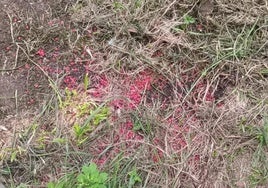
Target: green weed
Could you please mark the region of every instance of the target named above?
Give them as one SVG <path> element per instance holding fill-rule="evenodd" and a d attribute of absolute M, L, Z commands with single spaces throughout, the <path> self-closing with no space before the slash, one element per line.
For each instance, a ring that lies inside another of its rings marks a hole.
<path fill-rule="evenodd" d="M 133 130 L 136 132 L 140 132 L 150 137 L 152 137 L 153 136 L 153 132 L 151 123 L 147 120 L 144 121 L 136 115 L 133 115 L 132 119 L 133 121 Z"/>
<path fill-rule="evenodd" d="M 142 0 L 136 0 L 135 3 L 135 8 L 140 8 L 142 5 Z"/>
<path fill-rule="evenodd" d="M 73 187 L 82 188 L 107 188 L 106 183 L 108 179 L 108 174 L 103 172 L 100 172 L 98 169 L 96 164 L 94 163 L 92 163 L 88 166 L 84 165 L 82 168 L 82 171 L 76 176 L 71 175 L 71 176 L 63 178 L 64 179 L 57 181 L 59 182 L 49 182 L 47 185 L 48 188 L 69 188 Z"/>
<path fill-rule="evenodd" d="M 83 115 L 88 113 L 89 110 L 89 115 L 85 122 L 81 126 L 79 123 L 75 123 L 73 127 L 74 132 L 78 142 L 78 145 L 80 145 L 86 141 L 87 139 L 86 134 L 91 131 L 103 121 L 107 119 L 109 115 L 109 111 L 108 107 L 101 105 L 97 107 L 95 104 L 95 108 L 93 110 L 91 109 L 90 108 L 88 104 L 86 104 L 81 106 L 80 107 L 80 115 L 84 114 Z"/>
<path fill-rule="evenodd" d="M 191 16 L 189 15 L 185 15 L 184 18 L 184 24 L 187 26 L 191 24 L 195 23 L 195 19 Z"/>
<path fill-rule="evenodd" d="M 57 183 L 49 182 L 47 186 L 49 188 L 65 188 L 66 186 L 66 182 L 59 182 Z"/>
<path fill-rule="evenodd" d="M 47 188 L 71 188 L 76 187 L 77 182 L 76 177 L 74 174 L 70 174 L 66 175 L 62 178 L 55 182 L 50 182 L 47 184 Z"/>
<path fill-rule="evenodd" d="M 109 172 L 110 177 L 108 182 L 107 183 L 108 187 L 111 188 L 119 188 L 117 187 L 124 188 L 129 188 L 136 187 L 140 184 L 142 183 L 142 178 L 136 167 L 136 161 L 134 156 L 130 157 L 126 157 L 124 156 L 124 152 L 121 152 L 108 164 L 111 165 Z"/>
<path fill-rule="evenodd" d="M 257 131 L 258 129 L 257 137 L 256 137 L 259 142 L 261 146 L 267 146 L 268 144 L 268 121 L 266 121 L 263 126 L 262 128 L 258 128 Z"/>
<path fill-rule="evenodd" d="M 78 175 L 77 179 L 78 183 L 78 188 L 90 188 L 88 187 L 95 188 L 106 188 L 106 182 L 108 178 L 108 174 L 106 173 L 102 173 L 97 169 L 97 165 L 94 163 L 92 163 L 88 166 L 83 166 L 82 171 L 82 173 Z"/>
<path fill-rule="evenodd" d="M 128 188 L 132 188 L 136 183 L 141 183 L 142 181 L 141 177 L 139 176 L 136 169 L 133 169 L 132 171 L 127 174 L 131 177 L 129 177 L 129 181 Z"/>
<path fill-rule="evenodd" d="M 124 5 L 121 3 L 117 1 L 116 0 L 113 4 L 113 6 L 116 11 L 119 10 L 125 9 Z"/>
<path fill-rule="evenodd" d="M 63 144 L 64 144 L 68 141 L 66 139 L 62 138 L 56 138 L 52 140 L 52 143 L 56 143 L 60 145 Z"/>
<path fill-rule="evenodd" d="M 183 18 L 183 23 L 180 25 L 173 28 L 174 31 L 177 32 L 183 31 L 187 30 L 187 29 L 190 25 L 195 23 L 196 21 L 194 17 L 193 19 L 193 17 L 189 15 L 185 15 Z"/>
<path fill-rule="evenodd" d="M 75 90 L 71 90 L 67 88 L 65 90 L 65 100 L 61 103 L 60 108 L 63 108 L 68 106 L 72 104 L 72 98 L 78 95 L 77 91 Z"/>
<path fill-rule="evenodd" d="M 77 139 L 78 146 L 79 145 L 80 145 L 86 141 L 87 140 L 86 133 L 90 132 L 92 129 L 92 127 L 88 125 L 84 126 L 82 126 L 77 123 L 75 123 L 73 127 L 74 132 Z"/>
<path fill-rule="evenodd" d="M 85 103 L 78 106 L 78 116 L 81 117 L 85 115 L 91 114 L 90 113 L 90 109 L 92 108 L 92 104 L 88 102 Z"/>
<path fill-rule="evenodd" d="M 268 68 L 265 68 L 261 70 L 260 73 L 262 76 L 268 76 Z"/>

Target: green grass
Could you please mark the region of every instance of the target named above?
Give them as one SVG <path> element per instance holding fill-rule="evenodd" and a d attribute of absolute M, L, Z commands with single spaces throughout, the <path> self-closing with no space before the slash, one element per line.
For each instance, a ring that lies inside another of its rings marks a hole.
<path fill-rule="evenodd" d="M 267 119 L 260 128 L 255 128 L 255 130 L 253 130 L 256 140 L 257 138 L 258 144 L 253 156 L 252 161 L 251 168 L 252 166 L 250 177 L 249 175 L 249 179 L 251 186 L 255 187 L 258 185 L 266 185 L 266 184 L 268 180 L 268 162 L 267 157 L 268 131 L 268 126 Z"/>

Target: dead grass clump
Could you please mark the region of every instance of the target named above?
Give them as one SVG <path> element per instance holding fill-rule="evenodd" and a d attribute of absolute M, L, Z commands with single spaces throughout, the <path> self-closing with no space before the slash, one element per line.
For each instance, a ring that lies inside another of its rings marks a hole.
<path fill-rule="evenodd" d="M 171 32 L 173 28 L 182 24 L 182 17 L 185 13 L 182 9 L 178 9 L 179 4 L 175 2 L 168 2 L 164 1 L 154 2 L 142 2 L 133 4 L 133 2 L 115 3 L 110 3 L 106 2 L 101 4 L 93 1 L 85 1 L 85 5 L 80 3 L 74 5 L 70 10 L 72 14 L 72 20 L 79 23 L 83 22 L 86 26 L 84 30 L 94 27 L 96 31 L 93 34 L 93 44 L 92 48 L 99 51 L 105 50 L 106 61 L 113 62 L 119 62 L 126 67 L 131 67 L 133 61 L 141 66 L 148 66 L 147 64 L 151 65 L 151 56 L 159 49 L 169 48 L 172 46 L 182 46 L 186 48 L 190 48 L 189 43 L 183 33 L 175 34 Z M 168 12 L 172 13 L 171 17 L 166 15 Z M 189 2 L 188 7 L 192 4 Z"/>
<path fill-rule="evenodd" d="M 215 19 L 222 23 L 240 25 L 251 25 L 253 24 L 259 19 L 263 21 L 267 18 L 268 9 L 267 8 L 267 2 L 254 0 L 255 1 L 248 0 L 242 1 L 236 2 L 238 1 L 224 0 L 216 0 L 217 6 L 217 11 L 215 15 Z"/>

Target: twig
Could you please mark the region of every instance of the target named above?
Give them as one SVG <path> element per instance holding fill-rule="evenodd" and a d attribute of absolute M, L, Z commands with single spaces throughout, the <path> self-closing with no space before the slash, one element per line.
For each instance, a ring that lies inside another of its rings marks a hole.
<path fill-rule="evenodd" d="M 9 13 L 6 12 L 9 18 L 10 22 L 10 31 L 13 44 L 14 43 L 15 43 L 14 35 L 13 26 L 12 19 Z"/>

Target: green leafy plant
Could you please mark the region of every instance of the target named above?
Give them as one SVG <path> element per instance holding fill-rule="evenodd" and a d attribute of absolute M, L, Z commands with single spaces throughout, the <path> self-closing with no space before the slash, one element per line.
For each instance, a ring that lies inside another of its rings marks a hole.
<path fill-rule="evenodd" d="M 65 188 L 66 186 L 65 182 L 60 182 L 56 183 L 52 182 L 49 182 L 47 186 L 47 188 Z"/>
<path fill-rule="evenodd" d="M 102 121 L 106 120 L 109 114 L 109 110 L 108 108 L 104 106 L 104 107 L 101 108 L 99 112 L 95 114 L 95 116 L 93 120 L 93 124 L 96 125 L 100 124 Z M 91 111 L 91 114 L 95 112 L 93 111 Z"/>
<path fill-rule="evenodd" d="M 106 182 L 108 178 L 108 175 L 109 174 L 100 172 L 97 168 L 97 165 L 94 163 L 92 163 L 88 166 L 83 166 L 82 169 L 82 173 L 77 176 L 78 188 L 106 188 Z"/>
<path fill-rule="evenodd" d="M 12 162 L 18 161 L 17 160 L 19 156 L 20 156 L 25 152 L 27 151 L 21 147 L 17 146 L 19 147 L 14 148 L 10 148 L 8 147 L 3 150 L 4 151 L 10 155 L 9 161 L 10 160 Z M 0 154 L 0 159 L 3 159 L 1 158 L 5 156 L 4 155 L 2 156 L 1 152 Z"/>
<path fill-rule="evenodd" d="M 152 131 L 151 126 L 148 122 L 143 123 L 142 121 L 138 120 L 137 119 L 134 123 L 133 130 L 136 132 L 140 131 L 149 136 L 152 135 Z"/>
<path fill-rule="evenodd" d="M 260 70 L 260 74 L 263 76 L 268 76 L 268 68 L 263 68 L 265 69 Z"/>
<path fill-rule="evenodd" d="M 120 10 L 125 9 L 124 5 L 122 3 L 115 1 L 113 4 L 114 9 L 116 10 Z"/>
<path fill-rule="evenodd" d="M 88 102 L 87 102 L 83 104 L 78 106 L 78 113 L 79 111 L 78 115 L 79 117 L 83 116 L 87 114 L 90 114 L 90 109 L 92 106 L 92 104 Z"/>
<path fill-rule="evenodd" d="M 54 143 L 60 144 L 58 145 L 64 144 L 68 141 L 67 140 L 63 138 L 55 138 L 51 141 Z"/>
<path fill-rule="evenodd" d="M 142 5 L 142 0 L 136 0 L 135 3 L 135 8 L 140 8 Z"/>
<path fill-rule="evenodd" d="M 193 17 L 189 15 L 185 15 L 183 18 L 183 23 L 180 25 L 173 28 L 174 31 L 177 32 L 185 30 L 190 26 L 188 25 L 194 24 L 196 21 Z"/>
<path fill-rule="evenodd" d="M 195 19 L 191 16 L 190 15 L 186 15 L 184 16 L 183 25 L 180 27 L 184 30 L 186 30 L 189 26 L 190 25 L 195 23 Z"/>
<path fill-rule="evenodd" d="M 88 138 L 84 136 L 90 131 L 94 130 L 94 127 L 98 126 L 101 122 L 107 119 L 109 114 L 109 108 L 105 106 L 102 105 L 97 107 L 95 104 L 95 108 L 92 110 L 90 110 L 90 108 L 88 104 L 86 104 L 79 107 L 78 106 L 79 112 L 79 116 L 81 116 L 81 114 L 85 115 L 85 113 L 87 114 L 89 110 L 89 115 L 85 122 L 82 125 L 78 123 L 75 123 L 73 127 L 74 132 L 76 137 L 78 141 L 78 145 L 80 145 L 86 141 L 87 139 Z"/>
<path fill-rule="evenodd" d="M 87 139 L 87 137 L 85 137 L 86 133 L 90 132 L 93 129 L 87 124 L 86 126 L 82 126 L 77 123 L 75 123 L 73 127 L 75 135 L 77 139 L 78 143 L 78 145 L 80 145 L 86 141 Z"/>
<path fill-rule="evenodd" d="M 130 176 L 129 181 L 128 188 L 132 188 L 136 183 L 138 183 L 142 182 L 142 180 L 140 176 L 138 174 L 136 169 L 133 169 L 132 171 L 127 174 Z"/>
<path fill-rule="evenodd" d="M 105 188 L 107 187 L 106 183 L 108 178 L 108 174 L 99 171 L 96 164 L 95 163 L 91 163 L 88 167 L 88 165 L 84 165 L 82 168 L 82 172 L 77 175 L 72 174 L 74 173 L 65 176 L 59 180 L 55 182 L 50 182 L 47 184 L 47 188 L 70 188 L 74 187 L 79 188 Z"/>
<path fill-rule="evenodd" d="M 186 15 L 184 17 L 184 24 L 187 26 L 191 24 L 195 23 L 195 20 L 192 16 Z"/>
<path fill-rule="evenodd" d="M 25 188 L 30 187 L 26 184 L 22 183 L 15 188 Z"/>
<path fill-rule="evenodd" d="M 78 95 L 77 91 L 75 90 L 71 90 L 67 88 L 65 90 L 65 100 L 61 103 L 60 107 L 63 108 L 68 106 L 72 103 L 71 100 L 72 98 Z"/>
<path fill-rule="evenodd" d="M 63 177 L 58 180 L 54 182 L 50 182 L 47 184 L 47 188 L 71 188 L 76 187 L 77 181 L 76 179 L 77 177 L 78 176 L 73 173 L 70 174 L 67 174 L 63 176 Z"/>

